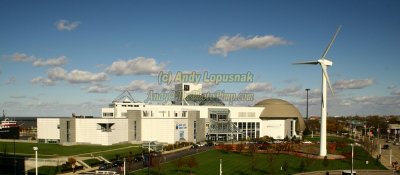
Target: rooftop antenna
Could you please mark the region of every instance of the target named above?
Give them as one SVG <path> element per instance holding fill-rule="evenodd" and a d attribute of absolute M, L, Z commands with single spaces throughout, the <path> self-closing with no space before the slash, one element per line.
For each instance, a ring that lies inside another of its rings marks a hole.
<path fill-rule="evenodd" d="M 326 59 L 326 56 L 336 38 L 336 37 L 339 32 L 341 28 L 341 26 L 340 25 L 337 29 L 330 42 L 323 53 L 320 59 L 313 61 L 302 62 L 294 63 L 295 64 L 310 64 L 315 65 L 320 64 L 322 69 L 322 89 L 321 110 L 321 126 L 320 130 L 321 134 L 320 139 L 320 156 L 326 156 L 327 154 L 327 143 L 326 136 L 327 138 L 326 132 L 327 108 L 327 89 L 326 84 L 328 83 L 329 88 L 333 96 L 334 94 L 330 81 L 327 70 L 327 68 L 333 64 L 330 60 Z"/>

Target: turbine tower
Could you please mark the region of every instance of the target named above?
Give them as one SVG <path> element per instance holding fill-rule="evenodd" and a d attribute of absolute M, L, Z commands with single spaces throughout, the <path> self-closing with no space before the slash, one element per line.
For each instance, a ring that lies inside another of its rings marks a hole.
<path fill-rule="evenodd" d="M 320 139 L 320 156 L 326 156 L 327 154 L 327 138 L 326 140 L 327 134 L 326 128 L 327 116 L 327 89 L 326 84 L 328 83 L 329 88 L 331 91 L 332 95 L 334 94 L 330 81 L 327 70 L 327 68 L 333 64 L 330 60 L 326 59 L 326 56 L 334 41 L 341 28 L 341 26 L 340 25 L 337 29 L 330 42 L 323 53 L 321 58 L 316 61 L 299 62 L 294 64 L 310 64 L 315 65 L 320 64 L 322 69 L 322 89 L 321 94 L 322 92 L 321 105 L 321 118 Z"/>

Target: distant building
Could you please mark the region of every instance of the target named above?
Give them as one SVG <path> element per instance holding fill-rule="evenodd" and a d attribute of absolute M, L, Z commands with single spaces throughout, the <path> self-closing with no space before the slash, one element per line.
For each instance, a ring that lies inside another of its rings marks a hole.
<path fill-rule="evenodd" d="M 139 102 L 135 102 L 129 93 L 125 92 L 110 104 L 108 108 L 102 108 L 102 118 L 38 118 L 38 142 L 67 144 L 84 143 L 106 145 L 110 145 L 123 142 L 132 142 L 155 141 L 168 143 L 183 142 L 198 142 L 207 140 L 218 141 L 240 140 L 245 139 L 252 139 L 266 136 L 270 136 L 276 139 L 283 139 L 287 136 L 290 138 L 298 135 L 305 127 L 303 118 L 296 107 L 286 101 L 278 99 L 269 99 L 261 101 L 252 107 L 212 106 L 205 105 L 201 106 L 187 103 L 184 98 L 175 100 L 175 104 L 167 105 L 152 105 Z M 177 96 L 187 97 L 189 95 L 198 95 L 202 85 L 198 85 L 187 83 L 175 85 L 175 92 L 179 92 Z"/>

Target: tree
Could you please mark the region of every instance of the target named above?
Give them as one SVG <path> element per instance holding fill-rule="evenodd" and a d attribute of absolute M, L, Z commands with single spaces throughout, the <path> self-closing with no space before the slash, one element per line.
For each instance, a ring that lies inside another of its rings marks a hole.
<path fill-rule="evenodd" d="M 192 174 L 192 169 L 197 166 L 198 166 L 197 159 L 196 161 L 195 157 L 192 156 L 190 157 L 186 160 L 186 164 L 189 168 L 190 170 L 190 174 Z"/>
<path fill-rule="evenodd" d="M 175 165 L 177 169 L 177 170 L 179 173 L 181 169 L 185 164 L 184 160 L 181 158 L 179 158 L 175 163 Z"/>
<path fill-rule="evenodd" d="M 242 141 L 237 145 L 237 149 L 239 152 L 240 153 L 243 151 L 244 147 L 243 141 Z"/>
<path fill-rule="evenodd" d="M 222 145 L 224 146 L 224 150 L 227 152 L 228 152 L 233 150 L 233 145 L 231 144 L 224 144 L 226 145 Z"/>
<path fill-rule="evenodd" d="M 329 162 L 327 156 L 325 156 L 323 162 L 322 163 L 325 168 L 329 165 Z"/>
<path fill-rule="evenodd" d="M 283 165 L 282 168 L 284 170 L 285 174 L 287 174 L 288 166 L 288 162 L 285 160 Z"/>
<path fill-rule="evenodd" d="M 276 155 L 272 153 L 268 153 L 266 154 L 267 158 L 267 173 L 269 170 L 270 174 L 274 174 L 275 172 L 276 165 L 275 167 L 276 160 L 275 162 L 276 158 Z"/>
<path fill-rule="evenodd" d="M 151 165 L 155 168 L 157 169 L 159 175 L 161 174 L 162 165 L 161 163 L 162 159 L 160 155 L 156 156 L 153 156 L 151 160 Z"/>
<path fill-rule="evenodd" d="M 305 171 L 305 167 L 306 167 L 304 159 L 302 159 L 300 163 L 299 168 L 300 172 L 304 172 Z"/>
<path fill-rule="evenodd" d="M 71 169 L 72 168 L 74 173 L 75 173 L 76 161 L 76 159 L 72 157 L 69 157 L 68 160 L 68 164 L 71 165 Z"/>

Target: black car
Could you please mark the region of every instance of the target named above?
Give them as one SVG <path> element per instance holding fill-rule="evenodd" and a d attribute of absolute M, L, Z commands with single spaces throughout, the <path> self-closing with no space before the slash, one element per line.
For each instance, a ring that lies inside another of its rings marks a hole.
<path fill-rule="evenodd" d="M 123 165 L 123 161 L 121 160 L 117 160 L 113 162 L 112 163 L 112 167 L 118 167 Z"/>
<path fill-rule="evenodd" d="M 143 156 L 136 156 L 134 159 L 135 162 L 138 162 L 143 161 Z"/>
<path fill-rule="evenodd" d="M 389 145 L 388 144 L 384 144 L 386 145 L 383 145 L 382 149 L 389 149 Z"/>
<path fill-rule="evenodd" d="M 106 170 L 112 167 L 112 164 L 108 163 L 104 163 L 99 166 L 99 170 Z"/>

